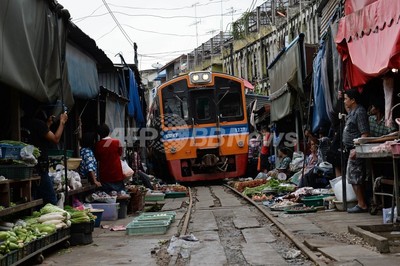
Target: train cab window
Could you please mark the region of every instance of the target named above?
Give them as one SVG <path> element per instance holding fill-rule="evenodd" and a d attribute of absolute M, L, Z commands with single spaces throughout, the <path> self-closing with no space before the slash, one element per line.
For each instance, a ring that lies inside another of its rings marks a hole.
<path fill-rule="evenodd" d="M 222 93 L 218 95 L 219 108 L 220 116 L 222 120 L 230 120 L 233 118 L 238 118 L 243 116 L 243 112 L 241 100 L 241 94 L 238 92 L 228 92 L 230 93 L 222 94 Z"/>
<path fill-rule="evenodd" d="M 180 98 L 179 95 L 178 97 L 170 98 L 166 98 L 164 102 L 164 114 L 174 114 L 180 117 L 185 120 L 188 120 L 188 110 L 187 101 L 185 97 Z"/>
<path fill-rule="evenodd" d="M 195 100 L 197 102 L 195 103 L 196 109 L 196 114 L 198 119 L 203 120 L 208 120 L 211 118 L 211 114 L 210 109 L 211 111 L 210 105 L 210 101 L 208 97 L 200 97 Z"/>

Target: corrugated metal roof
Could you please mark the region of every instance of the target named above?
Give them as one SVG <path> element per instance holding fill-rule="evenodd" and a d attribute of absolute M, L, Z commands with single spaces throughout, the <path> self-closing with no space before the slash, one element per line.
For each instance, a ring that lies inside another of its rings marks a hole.
<path fill-rule="evenodd" d="M 71 22 L 69 24 L 68 40 L 74 43 L 88 54 L 94 58 L 98 64 L 97 67 L 100 70 L 113 69 L 114 67 L 113 63 L 101 49 L 97 46 L 95 41 L 82 31 L 78 26 Z"/>
<path fill-rule="evenodd" d="M 246 105 L 249 106 L 250 106 L 251 103 L 257 99 L 256 107 L 255 110 L 259 110 L 265 106 L 266 105 L 270 103 L 269 97 L 267 96 L 260 95 L 256 94 L 247 94 L 245 95 L 246 99 Z"/>

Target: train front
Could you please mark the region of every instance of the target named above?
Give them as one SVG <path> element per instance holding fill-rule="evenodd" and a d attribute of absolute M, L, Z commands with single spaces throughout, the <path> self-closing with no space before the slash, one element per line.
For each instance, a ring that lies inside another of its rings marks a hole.
<path fill-rule="evenodd" d="M 181 76 L 169 82 L 159 88 L 160 98 L 161 135 L 160 140 L 164 149 L 166 165 L 170 174 L 176 182 L 184 182 L 214 180 L 243 176 L 246 172 L 248 153 L 248 128 L 244 87 L 242 80 L 226 74 L 206 72 L 192 72 L 187 75 Z"/>

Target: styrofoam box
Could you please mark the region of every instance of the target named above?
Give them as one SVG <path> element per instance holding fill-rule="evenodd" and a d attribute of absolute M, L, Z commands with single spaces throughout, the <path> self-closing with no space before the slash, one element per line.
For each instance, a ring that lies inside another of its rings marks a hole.
<path fill-rule="evenodd" d="M 101 220 L 104 221 L 113 221 L 118 219 L 118 216 L 119 202 L 117 203 L 91 203 L 92 207 L 95 209 L 102 209 L 104 210 Z"/>

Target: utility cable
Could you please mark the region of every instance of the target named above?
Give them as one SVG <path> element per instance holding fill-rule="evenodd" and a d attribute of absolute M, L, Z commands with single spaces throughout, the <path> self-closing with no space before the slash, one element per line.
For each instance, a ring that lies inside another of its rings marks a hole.
<path fill-rule="evenodd" d="M 114 15 L 112 11 L 108 5 L 106 1 L 107 0 L 102 0 L 109 13 L 117 25 L 124 36 L 128 41 L 132 47 L 134 47 L 134 43 L 129 36 L 122 27 L 118 20 L 117 19 Z"/>

